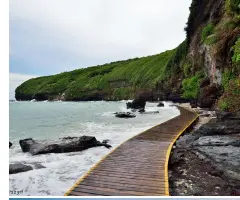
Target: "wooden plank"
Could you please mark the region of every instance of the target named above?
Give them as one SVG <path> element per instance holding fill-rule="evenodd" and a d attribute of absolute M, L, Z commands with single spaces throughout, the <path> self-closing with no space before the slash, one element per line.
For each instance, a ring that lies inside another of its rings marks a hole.
<path fill-rule="evenodd" d="M 95 187 L 91 186 L 81 185 L 81 187 L 79 188 L 75 188 L 74 191 L 80 191 L 80 192 L 84 190 L 95 193 L 96 191 L 96 194 L 100 194 L 104 195 L 109 194 L 115 196 L 119 195 L 123 195 L 128 196 L 126 195 L 141 196 L 147 194 L 149 194 L 146 196 L 156 196 L 162 193 L 160 192 L 153 193 L 147 192 L 148 193 L 142 192 L 132 191 L 128 191 L 126 190 L 122 191 L 118 189 L 114 189 L 101 187 Z"/>
<path fill-rule="evenodd" d="M 114 177 L 122 177 L 132 179 L 134 179 L 139 180 L 137 179 L 144 180 L 149 180 L 158 182 L 161 178 L 162 177 L 156 177 L 156 175 L 145 175 L 137 173 L 138 174 L 129 173 L 127 174 L 120 172 L 119 173 L 115 172 L 114 173 L 103 171 L 95 171 L 91 174 L 94 175 L 99 176 L 99 177 L 103 176 Z M 164 170 L 163 173 L 164 175 Z M 162 179 L 164 179 L 163 177 Z"/>
<path fill-rule="evenodd" d="M 124 186 L 136 188 L 136 186 L 142 188 L 153 190 L 157 190 L 161 191 L 159 190 L 164 189 L 155 184 L 151 185 L 146 185 L 145 183 L 141 184 L 141 182 L 133 183 L 130 182 L 127 184 L 120 182 L 112 181 L 114 182 L 108 181 L 106 182 L 98 180 L 94 179 L 96 180 L 85 180 L 81 182 L 79 186 L 82 185 L 88 185 L 93 186 L 106 185 L 106 187 L 109 186 Z"/>
<path fill-rule="evenodd" d="M 157 188 L 144 186 L 145 185 L 123 184 L 117 183 L 113 184 L 111 183 L 97 182 L 93 182 L 85 183 L 87 182 L 82 182 L 80 185 L 80 187 L 85 186 L 100 187 L 112 189 L 116 189 L 122 191 L 133 191 L 137 192 L 154 193 L 165 192 L 165 189 L 160 187 Z"/>
<path fill-rule="evenodd" d="M 110 169 L 99 169 L 98 167 L 98 171 L 100 171 L 98 172 L 105 171 L 109 173 L 113 173 L 117 172 L 115 173 L 135 174 L 144 175 L 148 176 L 150 175 L 154 175 L 156 176 L 162 174 L 160 173 L 164 173 L 164 169 L 163 168 L 160 172 L 160 170 L 154 173 L 150 172 L 149 172 L 138 170 L 139 171 L 135 170 L 134 172 L 134 168 L 132 171 L 127 170 L 123 170 L 119 169 L 120 170 Z"/>
<path fill-rule="evenodd" d="M 134 184 L 139 183 L 137 184 L 143 185 L 141 184 L 156 185 L 161 186 L 162 184 L 163 182 L 164 184 L 164 179 L 159 179 L 158 181 L 152 180 L 148 181 L 150 180 L 141 180 L 126 178 L 112 177 L 108 176 L 110 177 L 102 177 L 97 179 L 98 180 L 109 182 L 115 182 L 129 184 L 127 183 L 132 184 L 130 183 Z M 96 180 L 96 177 L 97 176 L 92 176 L 87 179 L 87 180 L 92 181 Z"/>
<path fill-rule="evenodd" d="M 77 192 L 73 191 L 67 196 L 96 196 L 96 195 L 88 193 L 81 192 Z"/>

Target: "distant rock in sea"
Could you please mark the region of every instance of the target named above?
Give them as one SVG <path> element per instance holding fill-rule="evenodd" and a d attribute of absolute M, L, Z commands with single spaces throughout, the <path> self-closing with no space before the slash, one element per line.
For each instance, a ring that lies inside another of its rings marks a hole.
<path fill-rule="evenodd" d="M 133 118 L 137 116 L 132 113 L 128 112 L 117 112 L 116 114 L 115 112 L 115 117 L 120 118 Z"/>

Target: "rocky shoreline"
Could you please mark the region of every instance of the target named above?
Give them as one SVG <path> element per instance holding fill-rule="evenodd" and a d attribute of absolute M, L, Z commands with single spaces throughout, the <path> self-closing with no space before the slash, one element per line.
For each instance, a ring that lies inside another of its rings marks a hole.
<path fill-rule="evenodd" d="M 187 133 L 180 137 L 173 148 L 169 162 L 169 178 L 170 194 L 173 196 L 225 196 L 240 195 L 240 117 L 240 113 L 233 113 L 209 111 L 196 108 L 197 109 L 192 109 L 199 114 L 199 121 L 191 132 Z M 189 107 L 186 103 L 183 107 Z"/>

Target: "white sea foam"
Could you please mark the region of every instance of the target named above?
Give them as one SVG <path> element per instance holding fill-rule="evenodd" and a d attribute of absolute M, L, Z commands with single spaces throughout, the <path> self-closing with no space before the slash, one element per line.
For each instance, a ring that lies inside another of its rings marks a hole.
<path fill-rule="evenodd" d="M 51 154 L 32 156 L 28 153 L 22 153 L 17 140 L 29 137 L 40 139 L 55 139 L 60 137 L 69 136 L 91 135 L 96 137 L 100 141 L 105 139 L 109 139 L 111 144 L 114 148 L 127 139 L 141 132 L 178 115 L 179 111 L 166 102 L 164 107 L 157 108 L 157 103 L 147 103 L 146 111 L 159 111 L 159 114 L 151 114 L 143 115 L 136 113 L 137 117 L 133 119 L 119 119 L 114 117 L 114 112 L 122 111 L 126 111 L 126 101 L 120 102 L 94 102 L 72 103 L 68 102 L 56 103 L 46 103 L 36 102 L 34 105 L 27 102 L 15 104 L 11 104 L 10 109 L 10 139 L 13 145 L 9 151 L 10 155 L 10 163 L 19 163 L 30 164 L 39 163 L 47 168 L 37 169 L 31 171 L 9 175 L 10 186 L 10 190 L 24 191 L 20 195 L 40 196 L 45 195 L 62 195 L 85 173 L 103 156 L 107 154 L 110 150 L 104 147 L 98 147 L 79 152 L 60 154 Z"/>

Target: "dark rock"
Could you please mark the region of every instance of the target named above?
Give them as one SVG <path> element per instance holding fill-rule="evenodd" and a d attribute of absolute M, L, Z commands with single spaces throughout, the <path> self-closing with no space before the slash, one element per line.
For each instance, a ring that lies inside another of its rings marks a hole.
<path fill-rule="evenodd" d="M 211 108 L 218 98 L 220 94 L 220 88 L 215 85 L 211 85 L 204 87 L 200 89 L 200 92 L 198 100 L 198 106 L 202 108 Z"/>
<path fill-rule="evenodd" d="M 47 168 L 45 167 L 39 163 L 31 163 L 31 165 L 29 164 L 16 163 L 14 164 L 9 164 L 9 174 L 15 174 L 17 173 L 29 171 L 34 169 L 38 169 Z"/>
<path fill-rule="evenodd" d="M 158 114 L 160 112 L 158 111 L 150 111 L 141 113 L 142 114 Z"/>
<path fill-rule="evenodd" d="M 193 100 L 191 102 L 190 100 L 190 104 L 192 108 L 197 108 L 197 101 Z"/>
<path fill-rule="evenodd" d="M 142 108 L 141 110 L 140 108 L 138 112 L 141 113 L 145 112 L 145 109 Z"/>
<path fill-rule="evenodd" d="M 187 103 L 190 101 L 187 99 L 182 98 L 180 93 L 170 93 L 167 98 L 168 101 L 172 101 L 174 103 Z"/>
<path fill-rule="evenodd" d="M 111 140 L 106 139 L 108 140 L 104 140 L 103 139 L 102 144 L 104 144 L 106 148 L 111 148 L 112 146 L 108 144 L 110 141 Z"/>
<path fill-rule="evenodd" d="M 131 102 L 127 102 L 127 109 L 131 109 L 129 108 L 134 109 L 144 109 L 146 104 L 146 101 L 143 99 L 137 98 L 135 99 Z"/>
<path fill-rule="evenodd" d="M 191 103 L 190 106 L 191 104 L 191 108 L 197 108 L 197 104 L 195 103 Z"/>
<path fill-rule="evenodd" d="M 227 121 L 221 122 L 209 121 L 211 122 L 201 127 L 200 128 L 198 131 L 201 132 L 202 136 L 213 135 L 217 135 L 236 134 L 240 133 L 240 122 L 236 123 L 234 122 L 236 121 Z"/>
<path fill-rule="evenodd" d="M 30 151 L 30 147 L 35 144 L 37 143 L 31 138 L 26 138 L 28 139 L 20 140 L 19 143 L 23 152 L 29 152 Z"/>
<path fill-rule="evenodd" d="M 217 119 L 217 121 L 224 121 L 235 120 L 233 121 L 237 120 L 240 121 L 240 112 L 235 113 L 227 112 L 218 112 L 216 113 Z"/>
<path fill-rule="evenodd" d="M 107 139 L 105 140 L 103 140 L 102 142 L 103 144 L 107 144 L 111 141 Z"/>
<path fill-rule="evenodd" d="M 210 85 L 210 79 L 209 78 L 205 78 L 205 79 L 201 81 L 200 86 L 200 88 L 206 87 L 206 86 Z"/>
<path fill-rule="evenodd" d="M 164 103 L 162 102 L 158 102 L 160 103 L 156 106 L 159 107 L 164 107 Z"/>
<path fill-rule="evenodd" d="M 127 107 L 127 109 L 144 109 L 146 104 L 146 101 L 152 101 L 153 99 L 153 93 L 150 91 L 146 91 L 144 92 L 140 92 L 140 93 L 136 95 L 136 97 L 132 102 L 128 102 L 126 103 Z"/>
<path fill-rule="evenodd" d="M 36 141 L 30 138 L 24 140 L 20 140 L 19 142 L 23 152 L 29 152 L 33 155 L 41 154 L 54 153 L 65 153 L 70 152 L 81 151 L 92 147 L 101 146 L 105 146 L 105 147 L 110 149 L 111 145 L 105 144 L 98 141 L 97 141 L 95 137 L 87 136 L 83 136 L 81 137 L 67 137 L 53 141 Z"/>
<path fill-rule="evenodd" d="M 127 109 L 131 109 L 132 103 L 133 102 L 127 102 L 126 105 Z"/>
<path fill-rule="evenodd" d="M 12 145 L 12 144 L 9 140 L 9 149 Z"/>
<path fill-rule="evenodd" d="M 216 135 L 212 136 L 203 136 L 198 139 L 197 140 L 193 142 L 193 146 L 225 146 L 236 146 L 240 147 L 240 139 L 239 139 L 236 137 L 232 137 L 221 135 Z"/>
<path fill-rule="evenodd" d="M 9 164 L 9 174 L 14 174 L 22 172 L 24 172 L 28 171 L 33 170 L 33 167 L 29 166 L 30 165 L 18 164 Z"/>
<path fill-rule="evenodd" d="M 115 115 L 116 117 L 121 118 L 133 118 L 137 116 L 132 113 L 128 112 L 117 112 Z"/>

